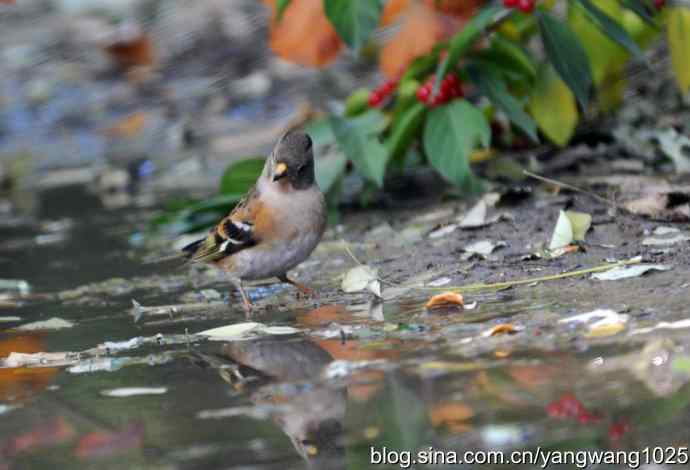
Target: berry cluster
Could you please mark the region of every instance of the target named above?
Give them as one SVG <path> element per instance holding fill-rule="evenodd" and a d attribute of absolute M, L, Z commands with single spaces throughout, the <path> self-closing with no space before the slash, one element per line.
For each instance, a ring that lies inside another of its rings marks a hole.
<path fill-rule="evenodd" d="M 381 105 L 387 97 L 393 93 L 397 87 L 399 81 L 396 79 L 392 79 L 386 81 L 381 85 L 370 93 L 368 99 L 368 105 L 371 107 L 377 107 Z"/>
<path fill-rule="evenodd" d="M 507 8 L 516 8 L 523 12 L 523 13 L 528 14 L 532 13 L 535 7 L 536 0 L 503 0 L 503 5 Z"/>
<path fill-rule="evenodd" d="M 547 407 L 547 412 L 551 417 L 562 418 L 574 418 L 583 424 L 587 424 L 594 423 L 600 420 L 600 417 L 596 414 L 586 409 L 584 405 L 572 394 L 566 393 L 560 399 L 550 403 Z"/>
<path fill-rule="evenodd" d="M 665 6 L 666 2 L 665 0 L 654 0 L 654 5 L 657 10 L 661 10 Z"/>
<path fill-rule="evenodd" d="M 428 79 L 426 83 L 421 86 L 417 89 L 416 96 L 419 101 L 432 107 L 447 103 L 449 101 L 455 98 L 462 97 L 463 95 L 460 79 L 455 74 L 449 73 L 444 78 L 441 83 L 438 93 L 434 96 L 432 96 L 433 87 L 435 82 L 435 75 L 433 75 Z"/>

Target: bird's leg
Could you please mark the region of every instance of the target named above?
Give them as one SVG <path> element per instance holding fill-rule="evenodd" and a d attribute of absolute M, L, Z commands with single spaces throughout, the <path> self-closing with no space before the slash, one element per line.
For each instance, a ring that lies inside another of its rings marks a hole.
<path fill-rule="evenodd" d="M 249 297 L 243 287 L 241 279 L 234 278 L 230 280 L 239 292 L 241 296 L 243 304 L 243 307 L 245 311 L 245 315 L 247 319 L 251 317 L 253 305 Z"/>
<path fill-rule="evenodd" d="M 310 297 L 316 297 L 317 293 L 313 290 L 294 280 L 287 276 L 287 274 L 283 274 L 282 276 L 278 276 L 278 279 L 282 282 L 291 284 L 304 294 Z"/>

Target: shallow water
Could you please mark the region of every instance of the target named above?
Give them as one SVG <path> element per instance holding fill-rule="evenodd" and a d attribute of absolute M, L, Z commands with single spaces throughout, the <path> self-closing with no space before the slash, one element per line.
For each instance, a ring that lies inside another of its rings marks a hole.
<path fill-rule="evenodd" d="M 615 340 L 584 340 L 581 329 L 559 325 L 557 318 L 578 311 L 578 301 L 545 286 L 473 296 L 479 307 L 463 312 L 450 309 L 428 312 L 422 308 L 426 294 L 368 306 L 364 296 L 325 295 L 319 308 L 292 301 L 292 291 L 278 286 L 252 289 L 254 296 L 265 300 L 255 321 L 300 329 L 301 333 L 237 341 L 204 341 L 193 334 L 209 328 L 246 321 L 233 292 L 229 306 L 213 301 L 188 316 L 144 314 L 136 323 L 132 314 L 132 298 L 146 307 L 177 304 L 210 287 L 224 295 L 226 285 L 203 275 L 141 263 L 142 253 L 132 249 L 128 239 L 150 215 L 144 209 L 103 210 L 98 199 L 78 187 L 41 194 L 35 220 L 64 220 L 61 241 L 40 245 L 35 237 L 47 232 L 37 224 L 3 230 L 2 279 L 26 279 L 33 291 L 16 306 L 0 309 L 0 316 L 20 316 L 20 321 L 2 323 L 0 353 L 83 352 L 64 356 L 63 362 L 0 369 L 0 468 L 328 468 L 367 469 L 388 451 L 443 450 L 456 452 L 459 460 L 465 451 L 503 451 L 506 459 L 513 450 L 640 450 L 652 446 L 675 447 L 661 452 L 681 463 L 685 455 L 679 446 L 688 446 L 690 388 L 687 384 L 687 356 L 679 358 L 672 344 L 642 336 Z M 12 332 L 11 327 L 53 317 L 75 323 L 71 328 L 52 331 Z M 522 324 L 518 333 L 490 337 L 482 334 L 498 323 Z M 138 386 L 150 393 L 125 397 L 109 396 L 103 392 Z M 387 455 L 391 468 L 408 467 L 407 454 Z M 125 345 L 93 347 L 140 337 L 151 339 Z M 88 284 L 93 287 L 80 293 L 64 292 Z M 648 451 L 649 460 L 661 454 Z"/>

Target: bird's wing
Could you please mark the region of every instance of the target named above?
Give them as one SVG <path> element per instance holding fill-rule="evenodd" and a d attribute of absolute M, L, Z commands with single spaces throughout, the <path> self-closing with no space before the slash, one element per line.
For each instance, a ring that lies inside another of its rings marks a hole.
<path fill-rule="evenodd" d="M 182 250 L 190 261 L 197 262 L 214 262 L 234 254 L 242 250 L 257 245 L 260 240 L 255 229 L 256 221 L 262 204 L 258 197 L 258 190 L 254 187 L 247 194 L 235 207 L 228 216 L 224 218 L 214 227 L 210 230 L 207 237 L 196 241 L 186 246 Z"/>

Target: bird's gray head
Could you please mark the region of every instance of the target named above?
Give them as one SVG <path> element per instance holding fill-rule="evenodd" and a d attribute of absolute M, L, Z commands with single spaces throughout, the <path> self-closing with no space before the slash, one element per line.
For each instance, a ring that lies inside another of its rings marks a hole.
<path fill-rule="evenodd" d="M 289 183 L 291 187 L 298 190 L 308 188 L 315 183 L 314 161 L 311 138 L 305 133 L 298 131 L 290 131 L 281 137 L 275 147 L 270 158 L 270 179 L 275 182 L 281 182 L 281 184 Z"/>

